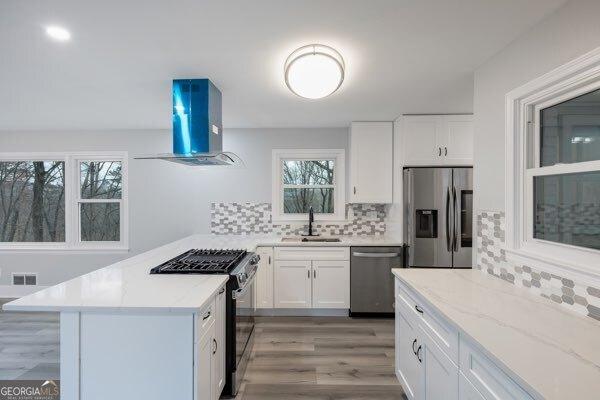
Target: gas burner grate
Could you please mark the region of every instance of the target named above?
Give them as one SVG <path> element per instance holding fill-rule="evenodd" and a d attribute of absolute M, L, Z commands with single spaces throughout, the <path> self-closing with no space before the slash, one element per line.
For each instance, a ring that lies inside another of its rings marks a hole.
<path fill-rule="evenodd" d="M 150 274 L 166 274 L 170 273 L 179 274 L 191 273 L 200 274 L 223 274 L 231 272 L 235 267 L 248 253 L 244 250 L 216 250 L 192 249 L 158 266 L 151 269 Z"/>

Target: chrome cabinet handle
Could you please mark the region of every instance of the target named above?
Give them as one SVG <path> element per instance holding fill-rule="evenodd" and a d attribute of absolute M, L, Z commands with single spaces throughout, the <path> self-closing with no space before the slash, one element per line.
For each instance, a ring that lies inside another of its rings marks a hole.
<path fill-rule="evenodd" d="M 441 147 L 438 147 L 438 156 L 441 156 Z"/>
<path fill-rule="evenodd" d="M 316 270 L 313 270 L 313 276 L 315 280 L 317 277 Z"/>
<path fill-rule="evenodd" d="M 421 314 L 425 313 L 424 312 L 422 308 L 417 305 L 415 305 L 415 310 Z"/>
<path fill-rule="evenodd" d="M 356 186 L 354 186 L 353 189 L 353 194 L 356 194 L 357 192 Z"/>
<path fill-rule="evenodd" d="M 268 259 L 268 263 L 270 266 L 271 262 L 271 256 L 269 256 Z"/>
<path fill-rule="evenodd" d="M 422 345 L 419 345 L 418 349 L 417 347 L 417 352 L 415 354 L 421 364 L 422 360 L 420 356 L 420 352 L 422 348 Z"/>
<path fill-rule="evenodd" d="M 447 156 L 448 153 L 447 148 L 448 147 L 444 147 L 444 150 L 445 154 L 443 155 Z"/>
<path fill-rule="evenodd" d="M 212 353 L 213 355 L 216 354 L 218 346 L 218 344 L 216 340 L 216 339 L 213 338 L 213 351 Z"/>
<path fill-rule="evenodd" d="M 415 344 L 417 343 L 417 339 L 415 338 L 412 344 L 412 349 L 414 354 L 416 355 Z"/>
<path fill-rule="evenodd" d="M 209 310 L 205 316 L 203 317 L 203 321 L 204 320 L 208 319 L 211 315 L 211 311 Z"/>
<path fill-rule="evenodd" d="M 310 274 L 311 276 L 310 271 L 311 270 L 307 270 L 307 276 L 309 280 L 310 278 Z"/>
<path fill-rule="evenodd" d="M 222 288 L 221 289 L 218 293 L 219 295 L 224 293 L 225 289 L 224 287 Z"/>
<path fill-rule="evenodd" d="M 374 253 L 356 252 L 352 252 L 353 256 L 359 257 L 376 258 L 394 258 L 400 256 L 400 253 Z"/>

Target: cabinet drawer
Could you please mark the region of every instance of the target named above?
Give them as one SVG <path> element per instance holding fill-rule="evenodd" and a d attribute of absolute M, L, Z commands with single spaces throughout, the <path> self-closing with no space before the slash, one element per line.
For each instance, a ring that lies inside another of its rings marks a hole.
<path fill-rule="evenodd" d="M 208 332 L 215 319 L 215 301 L 214 299 L 198 313 L 196 315 L 196 323 L 195 342 L 200 341 L 203 336 Z"/>
<path fill-rule="evenodd" d="M 461 338 L 460 345 L 460 369 L 468 380 L 486 400 L 505 400 L 512 399 L 517 400 L 534 399 L 490 360 L 480 352 L 474 348 L 472 344 L 467 340 Z"/>
<path fill-rule="evenodd" d="M 276 247 L 275 249 L 274 256 L 276 260 L 349 260 L 350 256 L 349 247 L 306 247 Z"/>
<path fill-rule="evenodd" d="M 401 304 L 406 306 L 405 310 L 408 314 L 410 308 L 410 313 L 411 317 L 416 319 L 417 323 L 421 330 L 429 336 L 434 343 L 438 345 L 447 356 L 456 364 L 458 364 L 459 352 L 458 348 L 459 340 L 459 335 L 457 330 L 431 308 L 423 304 L 413 292 L 405 285 L 400 280 L 396 279 L 396 295 Z"/>

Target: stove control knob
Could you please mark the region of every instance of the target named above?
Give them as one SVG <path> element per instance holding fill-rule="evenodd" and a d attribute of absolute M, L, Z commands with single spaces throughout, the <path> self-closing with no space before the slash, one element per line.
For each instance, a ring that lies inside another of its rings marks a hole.
<path fill-rule="evenodd" d="M 256 265 L 258 264 L 260 260 L 260 256 L 258 255 L 254 255 L 252 259 L 251 260 L 251 265 Z"/>
<path fill-rule="evenodd" d="M 244 282 L 247 280 L 247 274 L 245 273 L 241 273 L 239 276 L 239 281 L 243 283 Z"/>

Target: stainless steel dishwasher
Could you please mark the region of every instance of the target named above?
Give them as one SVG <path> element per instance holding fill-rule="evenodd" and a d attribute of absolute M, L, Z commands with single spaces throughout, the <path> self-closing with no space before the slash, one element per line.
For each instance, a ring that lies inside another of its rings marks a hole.
<path fill-rule="evenodd" d="M 356 316 L 368 314 L 377 314 L 382 315 L 394 313 L 394 279 L 391 272 L 391 268 L 399 268 L 403 266 L 402 247 L 388 247 L 371 246 L 367 247 L 351 247 L 351 290 L 350 294 L 351 300 L 351 315 Z"/>

